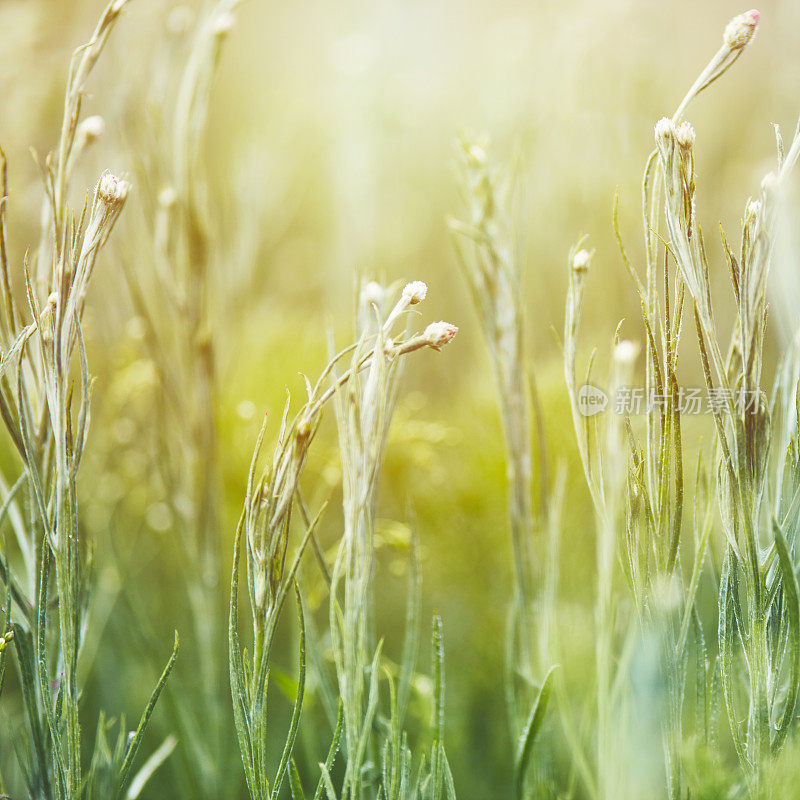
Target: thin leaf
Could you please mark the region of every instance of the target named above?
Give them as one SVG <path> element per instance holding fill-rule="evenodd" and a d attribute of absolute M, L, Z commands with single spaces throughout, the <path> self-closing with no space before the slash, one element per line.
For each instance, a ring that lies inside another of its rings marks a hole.
<path fill-rule="evenodd" d="M 543 682 L 537 697 L 533 704 L 526 724 L 520 737 L 515 760 L 515 785 L 517 798 L 523 798 L 524 780 L 533 750 L 534 743 L 543 723 L 550 698 L 552 687 L 552 681 L 557 665 L 553 665 L 549 670 Z"/>

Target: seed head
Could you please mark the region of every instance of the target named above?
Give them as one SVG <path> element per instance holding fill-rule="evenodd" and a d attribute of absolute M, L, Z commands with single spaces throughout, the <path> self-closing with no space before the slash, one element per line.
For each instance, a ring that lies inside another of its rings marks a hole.
<path fill-rule="evenodd" d="M 733 18 L 726 27 L 724 33 L 724 43 L 732 50 L 741 50 L 750 42 L 756 31 L 761 16 L 757 10 L 753 9 Z"/>
<path fill-rule="evenodd" d="M 402 292 L 402 299 L 409 305 L 415 305 L 424 301 L 427 295 L 427 285 L 421 281 L 412 281 L 405 286 Z"/>
<path fill-rule="evenodd" d="M 438 350 L 451 342 L 458 332 L 458 327 L 444 321 L 440 321 L 429 324 L 422 335 L 426 340 L 428 345 L 433 348 Z"/>
<path fill-rule="evenodd" d="M 100 200 L 111 208 L 116 209 L 121 208 L 125 201 L 131 188 L 131 184 L 126 180 L 118 177 L 109 172 L 105 172 L 101 177 L 97 189 L 97 193 Z"/>

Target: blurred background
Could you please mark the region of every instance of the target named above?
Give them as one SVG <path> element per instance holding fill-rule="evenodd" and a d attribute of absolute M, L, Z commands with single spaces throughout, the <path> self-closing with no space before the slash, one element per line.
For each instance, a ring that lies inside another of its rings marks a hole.
<path fill-rule="evenodd" d="M 243 496 L 248 461 L 264 411 L 277 427 L 286 392 L 303 393 L 300 371 L 314 377 L 326 361 L 328 331 L 343 343 L 350 335 L 356 277 L 427 281 L 426 320 L 445 318 L 461 327 L 457 341 L 443 353 L 426 352 L 409 365 L 387 456 L 380 502 L 382 556 L 377 581 L 388 653 L 396 657 L 402 643 L 405 562 L 411 509 L 421 541 L 425 616 L 440 609 L 445 624 L 448 754 L 463 798 L 507 795 L 509 752 L 501 683 L 504 627 L 511 583 L 502 440 L 489 365 L 446 225 L 446 215 L 463 213 L 455 172 L 455 137 L 487 133 L 492 160 L 519 159 L 529 350 L 541 391 L 551 456 L 569 468 L 560 585 L 564 644 L 577 683 L 591 652 L 594 543 L 590 507 L 576 462 L 559 346 L 569 249 L 583 233 L 597 253 L 590 278 L 584 332 L 588 344 L 605 348 L 621 318 L 631 319 L 625 335 L 639 339 L 636 299 L 616 247 L 611 223 L 614 193 L 619 190 L 622 233 L 635 261 L 640 253 L 640 182 L 656 119 L 670 114 L 718 46 L 727 20 L 746 9 L 726 0 L 628 0 L 342 0 L 338 2 L 249 0 L 238 9 L 212 90 L 204 157 L 213 229 L 222 243 L 209 298 L 220 371 L 218 417 L 226 542 L 230 543 Z M 120 265 L 149 271 L 153 248 L 143 240 L 141 219 L 161 190 L 154 165 L 170 161 L 169 111 L 199 10 L 190 3 L 133 0 L 90 81 L 83 115 L 103 115 L 105 131 L 82 162 L 73 184 L 83 193 L 106 167 L 133 176 L 134 187 L 118 231 L 99 264 L 85 325 L 95 383 L 90 459 L 82 473 L 84 524 L 96 543 L 98 630 L 90 702 L 135 716 L 175 629 L 187 628 L 168 509 L 152 480 L 154 451 L 145 435 L 154 376 Z M 774 122 L 789 136 L 800 107 L 800 3 L 764 0 L 758 36 L 729 74 L 693 105 L 701 212 L 719 269 L 720 297 L 728 291 L 714 232 L 721 221 L 735 240 L 744 203 L 775 160 Z M 37 241 L 42 187 L 29 147 L 44 155 L 57 139 L 66 73 L 73 48 L 88 38 L 103 5 L 97 0 L 0 0 L 0 141 L 9 162 L 9 226 L 18 276 L 27 243 Z M 332 498 L 321 536 L 330 547 L 336 542 L 340 474 L 333 421 L 328 418 L 304 483 L 313 504 Z M 795 277 L 790 272 L 778 275 L 777 317 L 794 312 L 785 289 Z M 172 794 L 170 762 L 148 789 L 153 797 Z M 163 736 L 170 729 L 165 705 L 153 721 Z M 180 666 L 178 679 L 191 686 L 192 661 Z"/>

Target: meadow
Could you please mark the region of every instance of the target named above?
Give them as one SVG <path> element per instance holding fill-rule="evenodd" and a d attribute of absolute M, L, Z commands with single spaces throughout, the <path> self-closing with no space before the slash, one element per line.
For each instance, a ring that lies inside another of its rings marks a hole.
<path fill-rule="evenodd" d="M 800 767 L 800 384 L 798 122 L 797 4 L 771 0 L 756 11 L 715 2 L 409 1 L 275 4 L 264 0 L 71 0 L 4 0 L 0 10 L 0 799 L 65 800 L 151 797 L 334 800 L 794 798 Z"/>

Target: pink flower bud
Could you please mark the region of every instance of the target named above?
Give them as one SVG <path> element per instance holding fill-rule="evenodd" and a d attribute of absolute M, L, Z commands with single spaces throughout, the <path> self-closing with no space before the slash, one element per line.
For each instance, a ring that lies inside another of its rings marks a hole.
<path fill-rule="evenodd" d="M 756 31 L 760 17 L 759 11 L 753 9 L 735 17 L 729 22 L 724 31 L 724 41 L 727 46 L 733 50 L 739 50 L 745 47 L 752 39 Z"/>
<path fill-rule="evenodd" d="M 444 321 L 440 321 L 429 324 L 425 330 L 423 335 L 429 346 L 437 350 L 450 343 L 458 332 L 458 327 Z"/>

